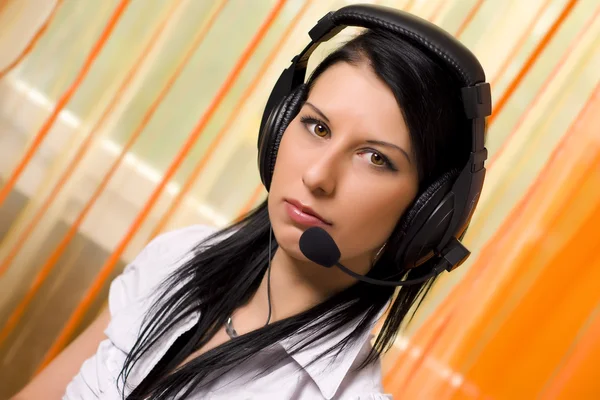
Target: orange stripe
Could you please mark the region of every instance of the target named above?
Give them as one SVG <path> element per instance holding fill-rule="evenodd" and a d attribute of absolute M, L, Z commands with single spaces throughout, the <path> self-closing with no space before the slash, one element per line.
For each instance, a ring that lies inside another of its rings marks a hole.
<path fill-rule="evenodd" d="M 502 193 L 506 193 L 507 188 L 512 180 L 516 179 L 518 168 L 523 166 L 528 158 L 527 153 L 525 156 L 518 159 L 505 174 L 498 187 L 494 188 L 494 194 L 502 195 Z M 493 197 L 484 209 L 479 213 L 478 217 L 474 220 L 470 235 L 476 236 L 489 215 L 493 210 L 497 199 Z M 569 72 L 569 76 L 580 75 L 594 53 L 592 48 L 597 46 L 599 39 L 594 39 L 592 44 L 589 45 L 592 50 L 587 49 L 580 58 L 573 71 Z M 534 148 L 536 144 L 542 140 L 544 136 L 541 132 L 545 129 L 550 122 L 549 118 L 538 125 L 529 128 L 535 131 L 527 143 L 528 147 Z M 545 113 L 553 113 L 564 105 L 568 100 L 567 96 L 561 95 Z M 583 95 L 583 100 L 576 106 L 575 113 L 581 108 L 585 100 L 586 96 L 590 94 L 588 89 Z M 567 116 L 567 123 L 572 122 L 573 116 Z M 495 167 L 491 166 L 489 171 L 493 171 Z M 594 82 L 589 82 L 593 86 Z"/>
<path fill-rule="evenodd" d="M 565 147 L 570 143 L 576 140 L 577 136 L 580 132 L 579 125 L 579 121 L 585 118 L 588 114 L 594 110 L 595 104 L 600 94 L 600 82 L 594 90 L 594 94 L 590 97 L 577 117 L 568 129 L 560 144 L 556 146 L 551 156 L 533 184 L 530 187 L 527 194 L 523 196 L 518 206 L 513 209 L 511 213 L 505 220 L 505 222 L 497 232 L 496 237 L 504 238 L 509 237 L 520 221 L 519 216 L 525 214 L 528 208 L 532 207 L 537 198 L 542 186 L 551 180 L 551 175 L 556 166 L 560 163 L 560 158 Z M 487 245 L 483 250 L 472 270 L 463 280 L 469 283 L 462 286 L 456 299 L 453 303 L 452 312 L 464 309 L 465 303 L 471 300 L 471 294 L 475 288 L 475 285 L 482 280 L 482 274 L 495 265 L 494 263 L 490 262 L 491 258 L 497 257 L 498 251 L 503 250 L 499 246 L 503 245 L 503 241 L 496 241 Z M 593 167 L 594 163 L 590 163 L 590 169 Z M 458 314 L 455 318 L 462 318 Z M 523 265 L 528 265 L 524 261 Z M 418 337 L 419 333 L 414 334 Z"/>
<path fill-rule="evenodd" d="M 4 273 L 20 250 L 33 230 L 37 226 L 56 197 L 60 192 L 86 153 L 94 137 L 123 95 L 159 37 L 163 33 L 168 21 L 172 16 L 177 7 L 177 3 L 173 2 L 174 6 L 170 8 L 161 21 L 139 57 L 124 79 L 112 100 L 80 146 L 77 152 L 50 193 L 28 225 L 19 237 L 14 246 L 0 266 L 0 276 Z M 55 263 L 46 263 L 37 274 L 27 292 L 13 311 L 0 331 L 0 346 L 15 327 L 51 271 Z"/>
<path fill-rule="evenodd" d="M 535 27 L 543 14 L 550 4 L 551 0 L 546 0 L 537 12 L 526 28 L 524 32 L 519 39 L 516 45 L 512 48 L 510 53 L 505 59 L 503 63 L 494 76 L 490 82 L 491 87 L 494 88 L 499 80 L 501 79 L 518 52 L 523 46 L 530 37 Z"/>
<path fill-rule="evenodd" d="M 204 169 L 209 160 L 213 155 L 221 141 L 239 114 L 239 110 L 242 110 L 244 105 L 255 90 L 260 82 L 263 78 L 266 72 L 304 14 L 312 0 L 307 0 L 295 15 L 278 42 L 260 67 L 257 74 L 241 96 L 236 105 L 232 107 L 233 112 L 229 116 L 228 120 L 219 131 L 200 161 L 186 180 L 180 191 L 174 199 L 167 211 L 165 212 L 151 233 L 150 237 L 153 238 L 159 234 L 164 228 L 179 206 L 181 202 L 190 190 L 200 174 Z"/>
<path fill-rule="evenodd" d="M 458 38 L 463 34 L 467 27 L 471 22 L 472 21 L 479 10 L 483 3 L 483 0 L 478 0 L 471 9 L 462 23 L 457 30 L 454 37 Z"/>
<path fill-rule="evenodd" d="M 550 155 L 544 167 L 512 210 L 509 216 L 505 219 L 503 224 L 499 227 L 495 235 L 497 237 L 505 237 L 513 228 L 516 223 L 514 216 L 521 215 L 529 205 L 532 200 L 532 196 L 543 182 L 548 180 L 550 171 L 548 167 L 556 162 L 564 146 L 571 140 L 575 133 L 577 133 L 576 128 L 579 122 L 591 109 L 600 93 L 600 80 L 563 136 Z M 463 279 L 465 286 L 460 294 L 463 298 L 467 298 L 466 294 L 479 279 L 480 275 L 489 267 L 493 266 L 492 258 L 496 256 L 493 249 L 493 242 L 490 242 L 481 249 L 477 262 L 481 268 L 473 269 Z"/>
<path fill-rule="evenodd" d="M 586 294 L 591 295 L 594 291 L 593 284 L 584 285 L 585 279 L 572 282 L 566 293 L 565 304 L 580 303 L 576 310 L 567 312 L 561 301 L 544 302 L 543 298 L 556 298 L 556 293 L 563 290 L 564 266 L 573 260 L 573 265 L 580 265 L 589 261 L 598 242 L 590 233 L 600 217 L 600 203 L 596 203 L 592 212 L 580 227 L 563 243 L 558 244 L 560 249 L 555 260 L 549 260 L 543 271 L 538 268 L 528 270 L 531 260 L 536 261 L 548 245 L 555 247 L 556 243 L 552 240 L 535 240 L 522 246 L 521 252 L 517 256 L 519 269 L 512 265 L 508 280 L 500 278 L 501 284 L 494 286 L 494 293 L 487 308 L 501 311 L 484 314 L 476 318 L 477 322 L 469 329 L 454 353 L 452 364 L 462 365 L 460 369 L 466 381 L 487 389 L 489 394 L 498 398 L 511 397 L 505 387 L 497 382 L 517 379 L 527 383 L 523 388 L 523 398 L 531 398 L 534 385 L 538 388 L 551 371 L 551 366 L 556 364 L 568 343 L 564 335 L 573 336 L 575 326 L 580 326 L 585 319 L 585 310 L 589 310 L 590 305 L 585 303 Z M 541 335 L 540 341 L 531 344 L 531 353 L 526 368 L 523 363 L 524 358 L 519 350 L 523 350 L 523 335 L 523 326 L 531 326 L 532 319 L 540 314 L 534 303 L 545 304 L 549 310 L 560 312 L 566 320 L 561 322 L 555 315 L 536 322 L 536 326 L 544 326 L 546 330 L 553 331 L 554 341 L 548 335 Z M 591 173 L 600 160 L 600 153 L 594 150 L 595 156 L 589 158 L 577 174 L 577 179 L 569 183 L 570 189 L 581 188 L 583 183 L 589 187 Z M 566 218 L 556 203 L 551 213 L 545 215 L 551 222 L 542 224 L 545 231 L 554 233 L 558 224 L 564 227 Z M 562 152 L 562 156 L 580 146 L 574 145 L 582 135 L 590 140 L 588 125 L 577 129 L 577 134 Z M 565 198 L 559 200 L 565 209 L 581 198 L 581 192 L 570 190 Z M 527 213 L 515 217 L 519 220 L 508 238 L 528 230 L 525 225 Z M 507 365 L 515 361 L 514 370 L 501 371 L 497 379 L 490 376 L 499 365 Z M 553 181 L 552 175 L 535 194 L 538 203 L 544 192 Z M 550 280 L 541 286 L 533 276 L 540 272 Z M 581 247 L 574 258 L 569 256 L 569 247 Z M 512 246 L 504 241 L 498 254 L 506 254 L 506 250 Z M 535 371 L 529 379 L 518 379 L 527 373 L 529 367 Z M 554 175 L 561 168 L 561 163 L 549 166 Z M 506 350 L 515 350 L 517 358 L 508 355 Z M 527 211 L 532 211 L 536 206 L 535 199 Z M 506 306 L 507 300 L 513 308 L 512 313 Z M 587 233 L 585 240 L 581 241 L 581 233 Z M 529 298 L 520 298 L 526 292 Z M 501 335 L 495 332 L 501 327 Z M 580 293 L 575 287 L 582 287 Z M 527 290 L 528 284 L 534 284 Z M 543 349 L 550 344 L 551 348 Z M 554 309 L 560 304 L 559 310 Z"/>
<path fill-rule="evenodd" d="M 571 10 L 575 2 L 572 1 L 573 4 L 569 4 L 555 23 L 542 40 L 536 49 L 538 54 L 542 52 L 541 51 L 545 46 L 544 41 L 547 43 L 560 24 L 566 17 Z M 478 1 L 469 13 L 467 17 L 455 34 L 458 38 L 464 31 L 482 4 L 482 1 Z M 395 365 L 391 371 L 391 374 L 385 376 L 391 379 L 395 375 L 394 371 L 399 369 L 400 365 Z M 445 318 L 446 322 L 453 314 L 457 307 L 454 307 L 448 310 L 448 314 Z M 534 51 L 528 62 L 532 63 L 536 56 L 535 55 L 536 51 Z M 505 63 L 506 65 L 514 55 L 514 53 L 509 56 L 509 57 Z M 446 324 L 439 328 L 440 332 L 444 330 L 447 326 Z M 531 23 L 527 30 L 531 30 L 535 24 Z M 462 293 L 462 298 L 466 299 L 464 290 Z M 521 39 L 523 42 L 527 35 L 523 35 Z M 535 18 L 540 18 L 541 10 Z M 461 295 L 456 300 L 459 304 Z M 547 2 L 541 9 L 545 8 L 548 4 Z M 521 75 L 523 76 L 526 74 L 521 71 Z M 535 185 L 535 181 L 531 188 L 532 190 Z M 591 99 L 587 101 L 589 106 Z M 476 280 L 476 275 L 472 280 Z M 538 176 L 538 180 L 542 177 L 541 176 Z M 518 46 L 522 46 L 521 42 Z M 391 383 L 386 381 L 389 385 Z M 527 194 L 524 198 L 527 198 Z"/>
<path fill-rule="evenodd" d="M 415 2 L 415 0 L 409 0 L 406 5 L 404 5 L 403 11 L 408 12 L 411 10 Z"/>
<path fill-rule="evenodd" d="M 510 216 L 516 221 L 511 230 L 506 232 L 493 250 L 497 258 L 498 253 L 510 258 L 512 254 L 506 254 L 506 249 L 512 245 L 507 240 L 528 227 L 523 227 L 523 217 L 535 210 L 546 190 L 556 182 L 556 173 L 563 170 L 562 165 L 566 156 L 576 150 L 585 150 L 578 155 L 582 162 L 575 174 L 571 174 L 567 184 L 559 195 L 559 199 L 552 203 L 550 213 L 546 212 L 542 219 L 543 224 L 536 227 L 544 232 L 556 232 L 562 230 L 558 225 L 567 221 L 564 214 L 560 209 L 574 204 L 576 198 L 581 198 L 582 193 L 579 189 L 586 186 L 592 186 L 588 183 L 593 181 L 590 177 L 591 171 L 596 171 L 600 156 L 600 151 L 585 151 L 589 146 L 583 147 L 579 144 L 582 140 L 590 142 L 593 148 L 592 131 L 591 127 L 596 125 L 592 123 L 596 115 L 595 111 L 597 104 L 592 104 L 581 118 L 574 126 L 569 140 L 560 146 L 559 156 L 546 166 L 546 177 L 538 188 L 529 199 L 529 205 L 519 213 Z M 596 203 L 591 213 L 586 213 L 585 224 L 581 225 L 568 237 L 566 242 L 560 243 L 552 242 L 552 246 L 561 250 L 556 256 L 553 262 L 554 273 L 551 269 L 543 273 L 559 279 L 554 281 L 557 290 L 561 285 L 559 277 L 564 274 L 562 266 L 569 262 L 567 249 L 578 243 L 584 243 L 584 253 L 578 255 L 572 265 L 578 265 L 584 260 L 590 259 L 584 254 L 593 250 L 592 239 L 583 239 L 578 232 L 591 231 L 595 221 L 600 215 L 600 203 Z M 526 250 L 518 254 L 519 265 L 527 267 L 535 264 L 531 264 L 531 260 L 535 260 L 540 251 L 536 251 L 541 247 L 543 252 L 544 245 L 534 240 L 534 243 L 523 245 Z M 497 328 L 501 324 L 506 327 L 505 323 L 492 316 L 492 324 L 480 319 L 479 325 L 487 334 L 481 335 L 471 331 L 471 335 L 479 343 L 485 342 L 494 336 L 490 330 L 490 326 Z M 492 308 L 496 308 L 507 298 L 504 292 L 514 290 L 514 285 L 505 280 L 502 284 L 495 287 L 493 300 L 496 304 L 491 303 Z M 531 275 L 539 272 L 537 268 L 526 270 L 513 271 L 512 280 L 518 282 L 522 292 L 524 285 L 535 281 Z M 472 347 L 481 348 L 481 345 L 471 346 L 465 350 L 473 354 Z M 515 306 L 518 301 L 513 294 L 512 305 Z M 582 316 L 580 312 L 578 318 L 575 314 L 571 322 Z M 562 174 L 559 178 L 564 181 L 566 175 Z M 504 310 L 504 316 L 508 315 L 508 310 Z M 481 279 L 489 281 L 489 277 Z M 594 101 L 599 99 L 595 96 Z"/>
<path fill-rule="evenodd" d="M 600 93 L 600 81 L 599 81 L 588 99 L 559 142 L 554 149 L 544 167 L 529 187 L 526 192 L 497 231 L 495 237 L 506 237 L 518 220 L 514 217 L 522 214 L 529 205 L 538 189 L 541 184 L 549 179 L 550 170 L 548 166 L 553 165 L 556 161 L 566 143 L 573 139 L 574 134 L 577 133 L 576 127 L 579 122 L 591 109 Z M 466 276 L 463 280 L 471 282 L 471 286 L 480 280 L 477 278 L 488 268 L 493 268 L 492 258 L 498 256 L 494 251 L 494 246 L 495 242 L 491 242 L 482 248 L 477 263 L 480 267 L 472 270 L 473 272 Z M 462 297 L 466 298 L 466 294 L 470 288 L 466 287 L 461 291 Z"/>
<path fill-rule="evenodd" d="M 432 13 L 427 19 L 432 22 L 436 22 L 435 21 L 439 15 L 439 14 L 443 8 L 446 2 L 446 0 L 441 0 L 436 6 Z"/>
<path fill-rule="evenodd" d="M 495 235 L 497 237 L 503 237 L 510 232 L 513 226 L 516 222 L 515 216 L 521 215 L 529 204 L 533 195 L 538 189 L 541 183 L 549 179 L 549 168 L 546 166 L 553 165 L 567 142 L 572 139 L 572 136 L 577 132 L 575 128 L 581 119 L 591 110 L 591 106 L 595 103 L 597 97 L 600 96 L 600 81 L 599 81 L 584 105 L 569 127 L 564 135 L 554 149 L 544 167 L 529 187 L 519 202 L 513 209 L 511 213 L 505 220 Z M 495 264 L 490 260 L 496 255 L 488 249 L 492 248 L 492 242 L 482 249 L 478 262 L 482 267 L 473 273 L 469 280 L 476 281 L 480 273 L 488 266 L 492 266 Z"/>
<path fill-rule="evenodd" d="M 585 104 L 569 127 L 559 143 L 555 148 L 544 167 L 533 182 L 529 187 L 526 194 L 522 196 L 520 201 L 513 209 L 505 221 L 497 231 L 496 237 L 506 237 L 517 223 L 515 216 L 521 215 L 530 204 L 533 198 L 533 194 L 537 192 L 542 183 L 549 179 L 550 168 L 548 167 L 555 163 L 565 144 L 572 139 L 577 132 L 576 128 L 578 121 L 590 111 L 600 93 L 600 81 L 594 89 L 593 93 L 587 100 Z M 490 242 L 482 248 L 480 255 L 476 261 L 477 268 L 472 268 L 459 283 L 461 289 L 450 293 L 453 300 L 446 303 L 446 310 L 447 316 L 442 318 L 447 322 L 454 317 L 455 312 L 463 307 L 464 303 L 470 300 L 470 294 L 475 289 L 475 285 L 480 282 L 481 275 L 489 268 L 493 268 L 494 263 L 490 259 L 496 256 L 498 242 Z M 438 333 L 440 337 L 448 327 L 450 323 L 442 323 Z M 414 337 L 420 337 L 420 331 L 429 327 L 425 324 L 415 333 Z M 401 365 L 394 365 L 391 370 L 393 374 L 402 367 Z M 395 377 L 386 375 L 386 381 L 388 385 L 392 385 L 391 380 Z"/>
<path fill-rule="evenodd" d="M 174 73 L 144 116 L 140 124 L 136 129 L 122 150 L 120 155 L 115 161 L 94 192 L 61 241 L 44 264 L 34 279 L 27 293 L 18 308 L 13 313 L 14 317 L 3 329 L 3 335 L 5 331 L 9 331 L 14 328 L 13 324 L 17 322 L 23 312 L 43 283 L 45 281 L 73 238 L 77 233 L 79 227 L 83 222 L 89 212 L 118 168 L 128 151 L 133 145 L 149 121 L 151 117 L 171 88 L 189 60 L 206 35 L 216 18 L 226 0 L 221 2 L 219 7 L 209 18 L 194 39 L 193 43 Z M 6 337 L 2 336 L 2 341 Z M 23 309 L 19 309 L 22 305 Z"/>
<path fill-rule="evenodd" d="M 600 305 L 599 303 L 591 313 L 581 333 L 577 336 L 570 352 L 567 356 L 566 360 L 560 364 L 558 373 L 552 376 L 538 398 L 543 399 L 556 399 L 563 395 L 566 388 L 579 371 L 581 365 L 588 359 L 592 359 L 594 353 L 598 354 L 599 341 L 600 335 Z"/>
<path fill-rule="evenodd" d="M 38 372 L 50 362 L 67 344 L 90 306 L 97 296 L 115 267 L 125 249 L 149 213 L 165 187 L 195 143 L 208 121 L 230 89 L 271 25 L 287 0 L 279 0 L 273 8 L 240 58 L 234 69 L 218 92 L 213 101 L 192 132 L 190 136 L 179 152 L 141 211 L 137 216 L 124 237 L 104 265 L 65 326 L 45 356 L 39 368 Z"/>
<path fill-rule="evenodd" d="M 154 112 L 162 102 L 192 56 L 205 37 L 216 18 L 222 9 L 226 0 L 224 0 L 218 5 L 216 10 L 209 18 L 196 35 L 191 46 L 167 83 L 146 113 L 140 124 L 121 151 L 121 153 L 101 182 L 88 202 L 78 216 L 63 239 L 41 269 L 46 272 L 45 276 L 41 275 L 35 278 L 42 281 L 46 279 L 52 268 L 58 261 L 66 249 L 69 243 L 78 231 L 79 227 L 95 203 L 122 161 L 130 148 L 137 139 L 151 118 Z M 41 365 L 36 372 L 37 374 L 49 361 L 49 357 L 50 353 L 47 353 Z"/>
<path fill-rule="evenodd" d="M 482 353 L 484 347 L 494 336 L 490 330 L 499 328 L 500 323 L 492 324 L 487 323 L 483 329 L 483 334 L 477 335 L 473 343 L 471 342 L 467 351 L 470 353 L 470 362 L 465 362 L 466 366 L 462 367 L 466 375 L 475 365 L 475 358 Z M 592 171 L 597 168 L 598 163 L 600 160 L 600 153 L 597 153 L 590 164 L 586 165 L 582 174 L 578 176 L 576 182 L 573 182 L 573 187 L 582 187 Z M 508 238 L 512 236 L 515 228 L 523 225 L 523 220 L 522 216 L 526 213 L 518 212 L 514 212 L 508 217 L 512 222 L 503 237 Z M 523 251 L 523 255 L 519 260 L 520 265 L 535 265 L 534 260 L 539 257 L 539 252 L 531 249 L 528 251 Z M 514 285 L 500 285 L 495 288 L 496 299 L 503 299 L 499 301 L 504 301 L 514 289 Z M 547 232 L 556 232 L 556 226 L 560 223 L 563 215 L 560 211 L 549 217 L 546 226 Z M 498 251 L 505 249 L 505 242 L 499 240 L 486 254 L 489 258 L 491 251 L 497 259 Z M 563 204 L 573 204 L 580 193 L 576 191 L 572 191 L 563 199 Z M 547 175 L 540 183 L 548 182 L 551 178 L 549 175 L 556 167 L 548 162 L 545 169 Z M 575 140 L 582 133 L 580 127 L 575 126 L 572 133 L 569 136 L 571 140 Z M 531 201 L 539 201 L 541 190 L 537 190 L 531 193 Z M 565 244 L 565 248 L 569 247 L 569 243 L 577 242 L 580 240 L 576 234 Z M 538 242 L 536 242 L 533 249 L 539 249 L 544 247 Z M 489 261 L 482 259 L 476 263 L 489 265 Z M 496 316 L 490 316 L 492 322 L 500 317 Z M 523 280 L 524 277 L 522 273 L 517 279 Z M 561 154 L 564 147 L 560 146 Z M 584 114 L 581 118 L 588 118 Z M 477 349 L 480 351 L 476 352 L 472 349 Z M 596 210 L 600 210 L 597 206 Z"/>
<path fill-rule="evenodd" d="M 579 0 L 569 0 L 558 17 L 528 58 L 517 75 L 512 81 L 495 106 L 493 114 L 488 119 L 489 124 L 491 124 L 501 112 L 509 99 L 519 86 L 523 80 L 523 79 L 529 72 L 541 54 L 545 49 L 560 27 L 572 11 Z"/>
<path fill-rule="evenodd" d="M 89 71 L 106 43 L 118 21 L 121 17 L 131 0 L 121 0 L 97 42 L 95 43 L 82 68 L 71 85 L 56 103 L 54 110 L 44 123 L 35 137 L 32 143 L 26 151 L 24 155 L 0 192 L 0 206 L 2 205 L 15 185 L 17 181 L 31 160 L 61 112 L 77 90 Z"/>
<path fill-rule="evenodd" d="M 26 228 L 22 231 L 14 245 L 0 265 L 0 277 L 4 274 L 25 243 L 27 238 L 35 228 L 73 173 L 85 155 L 96 134 L 123 95 L 148 54 L 147 54 L 154 45 L 159 35 L 162 34 L 168 20 L 173 13 L 176 7 L 172 7 L 160 24 L 158 29 L 154 33 L 147 46 L 128 73 L 117 92 L 99 119 L 81 144 L 73 158 L 62 174 L 49 195 L 44 201 Z M 0 344 L 2 341 L 2 335 L 0 332 Z"/>
<path fill-rule="evenodd" d="M 39 40 L 43 35 L 54 18 L 58 9 L 62 4 L 63 0 L 56 0 L 55 5 L 47 18 L 34 35 L 27 45 L 14 61 L 5 67 L 4 69 L 0 70 L 0 80 L 4 78 L 15 66 L 22 62 L 24 58 L 28 56 L 39 41 Z"/>
<path fill-rule="evenodd" d="M 404 374 L 404 379 L 400 382 L 394 383 L 394 389 L 402 387 L 409 384 L 414 378 L 422 366 L 428 355 L 438 341 L 441 336 L 440 332 L 442 332 L 450 322 L 452 314 L 449 314 L 444 318 L 440 324 L 430 335 L 429 339 L 417 358 L 410 367 L 410 371 Z M 397 363 L 384 378 L 383 383 L 384 387 L 389 389 L 396 377 L 391 374 L 395 375 L 396 371 L 402 366 Z M 409 348 L 405 352 L 410 353 Z"/>
<path fill-rule="evenodd" d="M 562 55 L 560 60 L 549 74 L 534 98 L 520 117 L 517 123 L 511 131 L 510 133 L 490 159 L 488 166 L 488 170 L 505 150 L 512 139 L 520 127 L 527 118 L 534 107 L 546 92 L 551 83 L 565 65 L 568 58 L 600 14 L 600 5 L 586 22 L 584 26 L 578 34 L 576 38 L 571 41 L 568 48 Z"/>

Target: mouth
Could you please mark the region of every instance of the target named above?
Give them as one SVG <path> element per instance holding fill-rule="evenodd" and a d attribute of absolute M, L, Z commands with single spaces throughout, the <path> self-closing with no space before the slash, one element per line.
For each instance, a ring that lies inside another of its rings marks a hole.
<path fill-rule="evenodd" d="M 284 199 L 285 203 L 286 210 L 291 219 L 296 222 L 302 225 L 311 226 L 330 226 L 333 224 L 331 222 L 324 218 L 311 208 L 303 204 L 299 201 L 292 199 Z"/>

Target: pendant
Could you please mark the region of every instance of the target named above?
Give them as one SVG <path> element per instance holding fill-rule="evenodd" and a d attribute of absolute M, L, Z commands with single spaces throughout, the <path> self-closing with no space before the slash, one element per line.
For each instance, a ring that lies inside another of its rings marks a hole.
<path fill-rule="evenodd" d="M 234 328 L 233 328 L 231 315 L 230 317 L 228 317 L 225 324 L 225 328 L 226 332 L 231 339 L 236 338 L 238 335 Z"/>

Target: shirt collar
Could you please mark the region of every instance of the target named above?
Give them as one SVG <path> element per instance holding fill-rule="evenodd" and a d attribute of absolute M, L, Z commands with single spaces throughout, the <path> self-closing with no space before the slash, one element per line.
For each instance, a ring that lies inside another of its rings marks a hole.
<path fill-rule="evenodd" d="M 369 340 L 373 337 L 372 330 L 378 320 L 383 314 L 387 308 L 387 304 L 372 320 L 368 329 L 353 342 L 348 343 L 347 347 L 336 358 L 334 353 L 325 357 L 319 358 L 309 366 L 309 363 L 327 349 L 333 347 L 353 331 L 358 326 L 359 321 L 354 322 L 345 328 L 326 337 L 295 353 L 290 354 L 293 347 L 298 341 L 306 339 L 302 334 L 283 339 L 280 343 L 284 349 L 309 375 L 318 387 L 324 397 L 328 400 L 333 398 L 338 389 L 349 370 L 356 360 L 359 354 Z"/>

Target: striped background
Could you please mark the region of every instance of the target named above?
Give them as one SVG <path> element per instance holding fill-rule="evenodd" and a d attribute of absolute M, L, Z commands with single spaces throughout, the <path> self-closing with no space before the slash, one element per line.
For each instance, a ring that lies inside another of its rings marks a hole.
<path fill-rule="evenodd" d="M 109 283 L 147 242 L 158 233 L 194 223 L 223 226 L 260 202 L 265 196 L 256 167 L 256 134 L 265 100 L 278 74 L 305 44 L 307 30 L 328 11 L 356 1 L 264 0 L 136 0 L 0 0 L 0 398 L 8 397 L 68 344 L 104 307 Z M 494 112 L 488 121 L 488 173 L 484 192 L 466 240 L 474 255 L 458 271 L 444 275 L 414 319 L 384 359 L 385 387 L 398 398 L 417 399 L 557 399 L 600 399 L 600 384 L 596 372 L 600 354 L 600 11 L 598 0 L 396 0 L 372 2 L 407 10 L 442 26 L 472 49 L 484 65 L 493 93 Z M 356 31 L 347 30 L 315 52 L 310 68 L 329 50 Z"/>

